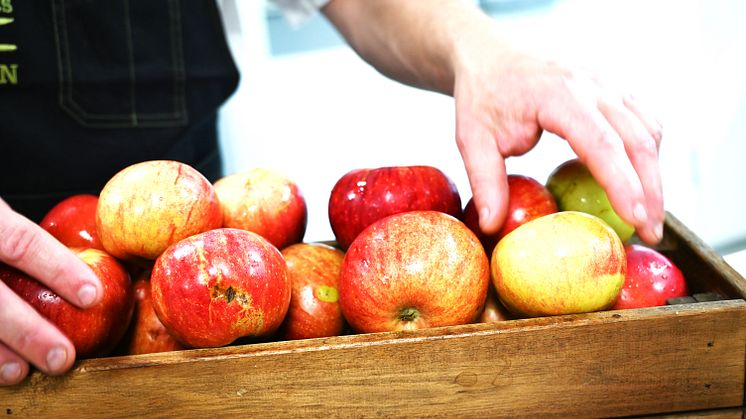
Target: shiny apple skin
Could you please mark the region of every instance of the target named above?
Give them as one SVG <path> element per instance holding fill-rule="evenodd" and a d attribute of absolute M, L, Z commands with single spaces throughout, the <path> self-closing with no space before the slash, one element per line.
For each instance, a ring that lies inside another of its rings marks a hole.
<path fill-rule="evenodd" d="M 222 215 L 217 196 L 211 183 L 198 171 L 187 164 L 166 160 L 153 160 L 139 163 L 126 167 L 111 178 L 101 191 L 97 208 L 97 231 L 104 247 L 108 253 L 122 260 L 154 260 L 170 245 L 182 239 L 201 232 L 221 227 Z"/>
<path fill-rule="evenodd" d="M 96 226 L 96 210 L 99 196 L 90 194 L 77 194 L 64 199 L 54 206 L 44 217 L 39 225 L 62 243 L 69 247 L 93 248 L 104 250 L 103 246 L 99 238 Z"/>
<path fill-rule="evenodd" d="M 292 286 L 292 294 L 289 309 L 280 331 L 280 336 L 288 340 L 303 339 L 336 336 L 343 333 L 345 322 L 339 305 L 338 286 L 344 254 L 341 250 L 319 243 L 298 243 L 281 250 L 286 261 Z"/>
<path fill-rule="evenodd" d="M 499 241 L 491 257 L 492 280 L 500 301 L 516 317 L 533 317 L 580 313 L 605 310 L 613 305 L 623 285 L 626 271 L 626 258 L 622 242 L 612 228 L 599 218 L 585 213 L 572 211 L 562 211 L 535 219 L 519 227 Z"/>
<path fill-rule="evenodd" d="M 490 284 L 486 300 L 484 309 L 480 317 L 479 322 L 486 323 L 498 322 L 513 319 L 513 317 L 507 309 L 502 305 L 492 284 Z"/>
<path fill-rule="evenodd" d="M 104 356 L 110 353 L 120 341 L 126 332 L 131 320 L 134 306 L 134 295 L 130 275 L 115 258 L 97 249 L 72 248 L 73 252 L 88 264 L 102 282 L 104 294 L 100 303 L 87 309 L 80 309 L 64 300 L 43 284 L 23 273 L 6 265 L 0 266 L 0 279 L 4 282 L 18 295 L 26 301 L 44 317 L 57 326 L 60 331 L 73 342 L 78 359 Z"/>
<path fill-rule="evenodd" d="M 158 317 L 173 337 L 186 346 L 198 348 L 226 346 L 242 336 L 266 336 L 277 330 L 287 313 L 291 296 L 291 285 L 285 261 L 280 251 L 259 235 L 245 230 L 221 228 L 191 236 L 169 247 L 155 262 L 151 277 L 151 286 L 153 306 Z"/>
<path fill-rule="evenodd" d="M 214 185 L 223 213 L 223 227 L 243 229 L 254 232 L 262 236 L 279 249 L 302 241 L 307 227 L 307 205 L 303 194 L 295 182 L 283 174 L 264 168 L 253 168 L 226 176 L 216 181 Z"/>
<path fill-rule="evenodd" d="M 627 271 L 624 285 L 615 304 L 611 309 L 623 309 L 661 306 L 666 305 L 669 298 L 689 296 L 689 290 L 683 273 L 672 261 L 658 251 L 643 245 L 635 244 L 627 244 L 625 248 L 627 259 Z"/>
<path fill-rule="evenodd" d="M 558 211 L 554 197 L 546 187 L 535 179 L 527 176 L 511 174 L 508 178 L 509 193 L 507 215 L 502 227 L 495 234 L 484 234 L 479 227 L 478 214 L 472 197 L 467 203 L 464 209 L 464 222 L 479 237 L 489 258 L 497 242 L 516 228 L 529 221 Z"/>
<path fill-rule="evenodd" d="M 145 271 L 135 282 L 133 287 L 134 291 L 135 305 L 134 314 L 131 325 L 130 334 L 127 350 L 128 354 L 135 355 L 173 351 L 185 349 L 176 339 L 172 337 L 155 313 L 152 302 L 151 291 L 151 285 L 149 279 L 149 271 Z"/>
<path fill-rule="evenodd" d="M 380 219 L 397 213 L 415 210 L 431 210 L 443 212 L 462 219 L 461 199 L 455 184 L 439 169 L 429 166 L 393 166 L 370 169 L 358 169 L 348 172 L 338 180 L 331 192 L 328 208 L 330 224 L 338 244 L 343 250 L 347 249 L 356 236 L 367 226 Z"/>
<path fill-rule="evenodd" d="M 377 221 L 360 233 L 346 252 L 339 284 L 340 303 L 344 317 L 356 332 L 375 332 L 417 329 L 431 327 L 474 323 L 483 311 L 489 283 L 489 262 L 477 237 L 462 222 L 447 214 L 435 211 L 411 211 L 390 216 Z"/>

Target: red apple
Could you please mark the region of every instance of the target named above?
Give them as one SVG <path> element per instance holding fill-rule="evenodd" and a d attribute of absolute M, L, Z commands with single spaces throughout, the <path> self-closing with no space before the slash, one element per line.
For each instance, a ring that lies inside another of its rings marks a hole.
<path fill-rule="evenodd" d="M 134 286 L 135 307 L 134 314 L 130 330 L 130 337 L 127 349 L 128 354 L 142 354 L 172 351 L 184 349 L 184 347 L 174 338 L 170 334 L 161 322 L 155 313 L 152 302 L 151 293 L 151 285 L 149 281 L 149 271 L 146 271 L 142 276 L 135 281 Z"/>
<path fill-rule="evenodd" d="M 69 197 L 59 202 L 48 212 L 40 222 L 40 226 L 46 230 L 62 243 L 69 247 L 95 248 L 100 250 L 104 250 L 96 229 L 96 210 L 98 202 L 98 196 L 89 194 L 77 194 Z"/>
<path fill-rule="evenodd" d="M 71 248 L 75 253 L 90 266 L 103 284 L 104 294 L 101 302 L 94 306 L 84 310 L 76 307 L 64 300 L 44 285 L 24 273 L 5 265 L 0 265 L 0 279 L 17 294 L 31 305 L 42 315 L 58 327 L 74 344 L 78 358 L 87 358 L 107 355 L 117 344 L 126 332 L 132 316 L 134 301 L 132 285 L 129 274 L 115 258 L 97 249 Z"/>
<path fill-rule="evenodd" d="M 360 232 L 369 225 L 382 218 L 398 213 L 415 210 L 432 210 L 444 212 L 460 219 L 462 212 L 460 196 L 454 183 L 442 172 L 436 168 L 428 166 L 398 166 L 373 169 L 358 169 L 349 172 L 337 181 L 331 193 L 328 209 L 330 223 L 338 245 L 345 250 Z"/>
<path fill-rule="evenodd" d="M 262 236 L 279 249 L 302 241 L 307 227 L 307 209 L 304 197 L 296 183 L 282 174 L 263 168 L 254 168 L 226 176 L 215 182 L 214 187 L 219 199 L 223 214 L 223 227 L 236 228 L 252 231 Z"/>
<path fill-rule="evenodd" d="M 200 173 L 190 166 L 176 161 L 156 160 L 134 164 L 122 170 L 110 179 L 101 191 L 97 208 L 97 229 L 103 245 L 108 253 L 122 260 L 155 259 L 170 245 L 182 239 L 207 230 L 218 228 L 222 225 L 222 213 L 212 184 Z"/>
<path fill-rule="evenodd" d="M 248 336 L 264 336 L 273 332 L 280 326 L 287 312 L 291 296 L 291 286 L 285 261 L 280 251 L 258 234 L 244 230 L 221 228 L 198 234 L 182 240 L 171 246 L 156 260 L 151 277 L 151 290 L 155 312 L 170 334 L 187 347 L 215 347 L 228 345 L 238 338 Z"/>
<path fill-rule="evenodd" d="M 615 304 L 611 309 L 622 309 L 660 306 L 665 305 L 669 298 L 682 297 L 690 294 L 683 274 L 678 267 L 671 262 L 667 257 L 655 250 L 642 245 L 634 244 L 627 244 L 625 248 L 627 260 L 627 270 L 624 285 Z"/>
<path fill-rule="evenodd" d="M 515 317 L 532 317 L 589 312 L 608 309 L 613 305 L 624 283 L 626 260 L 623 244 L 613 229 L 601 219 L 585 213 L 567 211 L 547 215 L 527 222 L 510 233 L 497 243 L 491 258 L 492 279 L 500 301 Z"/>
<path fill-rule="evenodd" d="M 490 284 L 484 308 L 479 321 L 483 323 L 490 323 L 513 319 L 513 317 L 507 309 L 501 303 L 492 284 Z"/>
<path fill-rule="evenodd" d="M 321 243 L 298 243 L 283 249 L 282 253 L 286 261 L 292 286 L 292 293 L 289 309 L 281 329 L 281 336 L 287 339 L 303 339 L 342 335 L 345 324 L 338 300 L 338 285 L 344 253 L 340 250 Z"/>
<path fill-rule="evenodd" d="M 348 249 L 344 259 L 339 285 L 340 303 L 345 318 L 355 331 L 364 332 L 403 330 L 470 323 L 477 320 L 484 307 L 489 281 L 489 262 L 478 239 L 462 222 L 447 214 L 435 211 L 411 211 L 390 216 L 377 221 L 361 232 Z"/>
<path fill-rule="evenodd" d="M 464 222 L 480 239 L 488 256 L 490 256 L 497 242 L 520 225 L 539 217 L 557 212 L 557 207 L 554 197 L 546 187 L 531 177 L 519 175 L 508 175 L 509 190 L 507 215 L 503 225 L 499 231 L 493 234 L 484 234 L 479 227 L 478 213 L 472 198 L 467 203 L 464 209 Z"/>

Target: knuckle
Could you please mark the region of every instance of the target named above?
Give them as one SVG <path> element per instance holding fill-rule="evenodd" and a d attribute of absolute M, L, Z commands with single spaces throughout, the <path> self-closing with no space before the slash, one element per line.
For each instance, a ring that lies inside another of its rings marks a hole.
<path fill-rule="evenodd" d="M 27 353 L 31 353 L 34 349 L 39 347 L 40 333 L 37 326 L 37 328 L 26 328 L 19 330 L 15 337 L 8 343 L 16 352 L 22 354 Z"/>
<path fill-rule="evenodd" d="M 651 136 L 644 136 L 634 143 L 633 147 L 633 151 L 636 155 L 640 156 L 649 157 L 653 157 L 653 158 L 657 156 L 658 144 L 655 139 Z"/>
<path fill-rule="evenodd" d="M 659 125 L 654 128 L 652 128 L 650 133 L 652 138 L 655 142 L 656 148 L 659 148 L 662 140 L 663 138 L 663 130 L 662 126 Z"/>
<path fill-rule="evenodd" d="M 619 147 L 619 141 L 617 141 L 619 137 L 615 133 L 608 129 L 603 129 L 597 134 L 595 144 L 597 148 L 611 150 L 615 149 Z"/>
<path fill-rule="evenodd" d="M 0 233 L 0 257 L 11 265 L 25 259 L 32 252 L 36 245 L 38 238 L 34 231 L 26 226 L 17 223 L 5 227 Z"/>

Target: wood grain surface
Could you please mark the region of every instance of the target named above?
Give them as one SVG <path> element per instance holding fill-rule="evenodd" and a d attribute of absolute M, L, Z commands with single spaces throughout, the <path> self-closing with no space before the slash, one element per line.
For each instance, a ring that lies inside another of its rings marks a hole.
<path fill-rule="evenodd" d="M 405 333 L 369 334 L 293 342 L 281 342 L 83 361 L 72 372 L 62 377 L 49 377 L 36 373 L 22 386 L 0 389 L 0 406 L 8 416 L 53 417 L 197 416 L 310 417 L 337 416 L 371 417 L 434 416 L 623 416 L 740 406 L 743 402 L 746 329 L 737 326 L 746 322 L 746 303 L 741 299 L 642 309 L 462 326 Z"/>

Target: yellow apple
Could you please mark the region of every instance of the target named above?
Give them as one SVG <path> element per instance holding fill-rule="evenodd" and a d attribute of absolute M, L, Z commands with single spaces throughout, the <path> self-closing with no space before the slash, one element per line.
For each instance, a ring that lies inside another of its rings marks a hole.
<path fill-rule="evenodd" d="M 510 312 L 519 317 L 532 317 L 589 312 L 607 309 L 613 305 L 624 284 L 626 269 L 626 257 L 622 241 L 610 226 L 598 217 L 579 212 L 565 211 L 537 218 L 519 227 L 501 240 L 494 249 L 491 259 L 492 280 L 500 300 Z"/>

